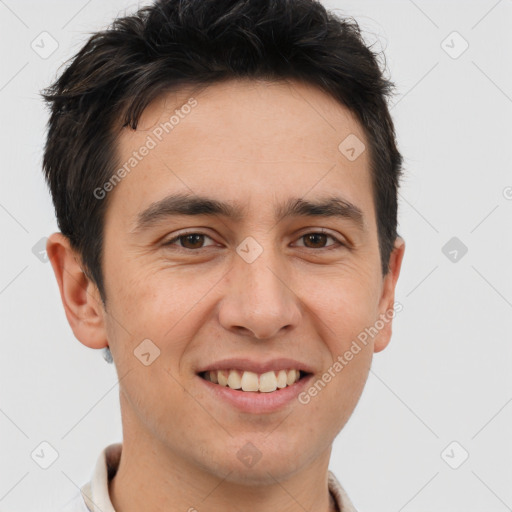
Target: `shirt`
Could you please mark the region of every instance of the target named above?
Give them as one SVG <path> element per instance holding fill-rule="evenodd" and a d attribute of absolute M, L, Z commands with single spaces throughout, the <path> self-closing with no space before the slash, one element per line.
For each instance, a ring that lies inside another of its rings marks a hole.
<path fill-rule="evenodd" d="M 116 443 L 108 446 L 101 452 L 93 472 L 91 480 L 82 486 L 78 494 L 62 508 L 60 512 L 115 512 L 109 494 L 109 483 L 116 473 L 119 465 L 122 448 L 122 443 Z M 328 470 L 328 488 L 337 506 L 338 512 L 357 512 L 340 483 L 332 472 Z"/>

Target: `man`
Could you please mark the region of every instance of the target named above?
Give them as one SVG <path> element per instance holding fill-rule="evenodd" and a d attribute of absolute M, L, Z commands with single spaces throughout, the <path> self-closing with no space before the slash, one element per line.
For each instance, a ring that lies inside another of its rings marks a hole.
<path fill-rule="evenodd" d="M 332 443 L 353 412 L 366 381 L 374 354 L 390 343 L 395 291 L 405 247 L 397 232 L 397 190 L 402 162 L 385 99 L 393 85 L 384 79 L 375 55 L 365 46 L 356 23 L 340 20 L 314 0 L 162 0 L 92 36 L 58 80 L 44 94 L 52 109 L 43 163 L 61 232 L 52 234 L 47 245 L 68 321 L 78 341 L 93 349 L 109 349 L 119 378 L 124 442 L 104 448 L 91 479 L 66 510 L 131 512 L 138 511 L 351 511 L 356 510 L 329 466 Z"/>

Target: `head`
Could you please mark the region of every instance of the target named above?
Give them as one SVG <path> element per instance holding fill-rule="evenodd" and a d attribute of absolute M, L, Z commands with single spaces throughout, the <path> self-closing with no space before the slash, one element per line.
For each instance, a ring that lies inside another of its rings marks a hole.
<path fill-rule="evenodd" d="M 90 348 L 110 347 L 119 376 L 125 435 L 149 437 L 184 463 L 222 476 L 236 468 L 231 478 L 258 481 L 291 474 L 325 454 L 356 406 L 368 374 L 373 354 L 390 342 L 394 293 L 405 245 L 397 234 L 397 193 L 402 163 L 386 101 L 394 86 L 384 78 L 377 56 L 365 45 L 356 22 L 338 18 L 314 0 L 243 1 L 162 1 L 116 21 L 108 30 L 94 34 L 44 96 L 52 108 L 43 166 L 54 202 L 60 232 L 51 236 L 47 246 L 69 322 L 77 339 Z M 307 368 L 311 386 L 329 370 L 379 320 L 383 326 L 371 334 L 340 370 L 331 369 L 329 383 L 276 411 L 258 414 L 236 411 L 232 405 L 212 400 L 200 370 L 229 357 L 265 362 L 289 356 Z M 249 468 L 241 465 L 236 453 L 249 441 L 261 451 L 266 463 Z"/>

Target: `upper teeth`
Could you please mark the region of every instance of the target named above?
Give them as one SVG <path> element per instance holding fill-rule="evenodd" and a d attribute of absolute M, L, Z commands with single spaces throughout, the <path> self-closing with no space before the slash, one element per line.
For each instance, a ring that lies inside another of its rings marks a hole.
<path fill-rule="evenodd" d="M 259 374 L 249 371 L 241 371 L 234 369 L 229 370 L 223 370 L 205 371 L 205 379 L 222 386 L 227 386 L 233 389 L 241 389 L 244 391 L 251 391 L 270 392 L 274 391 L 278 388 L 283 388 L 296 382 L 300 377 L 300 371 L 295 369 L 287 370 L 271 371 Z"/>

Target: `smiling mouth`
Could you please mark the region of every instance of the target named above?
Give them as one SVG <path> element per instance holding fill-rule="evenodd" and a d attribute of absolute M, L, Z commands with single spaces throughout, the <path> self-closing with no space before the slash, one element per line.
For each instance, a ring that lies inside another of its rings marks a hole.
<path fill-rule="evenodd" d="M 275 392 L 293 385 L 300 380 L 312 374 L 301 370 L 291 369 L 287 370 L 271 371 L 259 374 L 250 371 L 246 371 L 235 369 L 229 370 L 217 370 L 205 371 L 198 374 L 201 378 L 222 387 L 227 387 L 231 389 L 245 392 L 262 393 L 268 393 Z"/>

